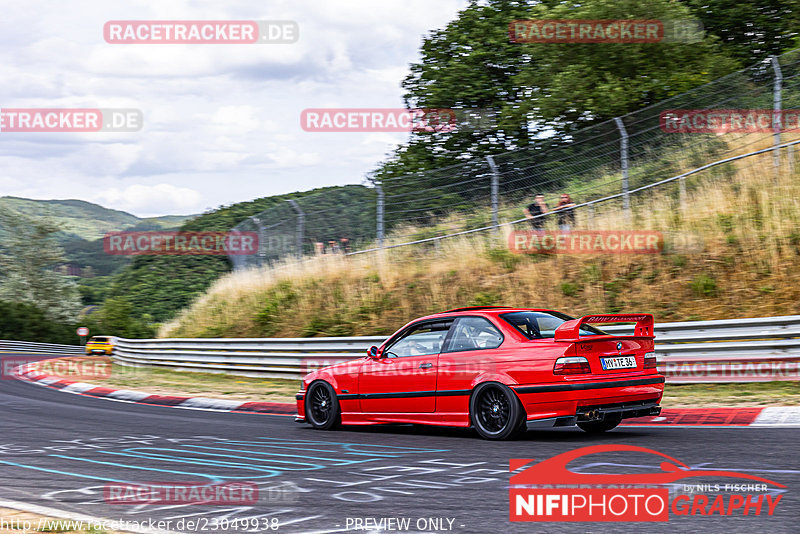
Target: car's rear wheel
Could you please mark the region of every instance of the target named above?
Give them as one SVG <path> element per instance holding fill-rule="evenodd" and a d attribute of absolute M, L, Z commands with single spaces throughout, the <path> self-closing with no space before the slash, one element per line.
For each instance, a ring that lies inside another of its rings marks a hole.
<path fill-rule="evenodd" d="M 306 419 L 315 429 L 328 430 L 334 428 L 340 421 L 340 406 L 334 390 L 327 382 L 321 381 L 312 384 L 309 388 L 305 398 L 305 407 Z"/>
<path fill-rule="evenodd" d="M 619 425 L 621 421 L 621 414 L 606 414 L 605 418 L 600 421 L 580 422 L 576 425 L 583 430 L 590 433 L 601 433 L 612 429 Z"/>
<path fill-rule="evenodd" d="M 492 440 L 499 440 L 510 439 L 519 433 L 524 417 L 524 411 L 519 400 L 511 389 L 501 383 L 488 383 L 477 386 L 470 400 L 470 415 L 473 426 L 482 438 Z"/>

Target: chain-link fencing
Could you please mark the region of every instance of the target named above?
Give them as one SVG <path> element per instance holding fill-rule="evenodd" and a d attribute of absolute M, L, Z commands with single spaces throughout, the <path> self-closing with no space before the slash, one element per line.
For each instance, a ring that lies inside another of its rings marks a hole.
<path fill-rule="evenodd" d="M 800 107 L 800 50 L 794 50 L 623 116 L 540 141 L 526 147 L 484 158 L 476 156 L 456 165 L 408 175 L 384 178 L 358 187 L 358 194 L 338 197 L 335 189 L 320 192 L 248 218 L 233 229 L 259 233 L 260 246 L 258 255 L 230 257 L 235 269 L 269 264 L 289 255 L 349 254 L 432 241 L 469 232 L 490 230 L 504 224 L 529 224 L 535 228 L 574 223 L 575 216 L 590 219 L 598 202 L 616 203 L 628 214 L 631 195 L 645 193 L 654 185 L 673 183 L 681 203 L 686 203 L 686 179 L 711 162 L 722 161 L 784 143 L 788 146 L 769 152 L 776 173 L 780 163 L 794 167 L 796 147 L 790 142 L 800 138 L 797 111 Z M 733 163 L 714 165 L 702 176 L 723 177 L 733 175 Z"/>

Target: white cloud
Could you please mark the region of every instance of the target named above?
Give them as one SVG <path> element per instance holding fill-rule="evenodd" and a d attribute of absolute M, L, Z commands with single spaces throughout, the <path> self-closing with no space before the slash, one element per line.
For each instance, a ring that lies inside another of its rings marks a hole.
<path fill-rule="evenodd" d="M 239 0 L 222 3 L 202 3 L 178 0 L 168 2 L 79 0 L 61 4 L 46 0 L 12 0 L 5 2 L 0 27 L 0 60 L 8 83 L 0 85 L 0 107 L 113 107 L 142 109 L 144 129 L 131 133 L 55 134 L 0 134 L 0 165 L 4 170 L 2 194 L 44 198 L 83 198 L 142 215 L 186 213 L 263 196 L 338 184 L 359 183 L 406 134 L 323 134 L 302 131 L 298 118 L 303 109 L 315 107 L 402 107 L 401 82 L 408 72 L 408 64 L 419 59 L 420 39 L 431 30 L 442 27 L 467 5 L 467 0 L 339 0 L 330 3 L 313 0 L 273 0 L 265 4 Z M 289 45 L 109 45 L 102 40 L 102 27 L 107 20 L 296 20 L 300 27 L 299 42 Z"/>
<path fill-rule="evenodd" d="M 145 216 L 169 213 L 192 213 L 201 209 L 201 194 L 194 189 L 178 187 L 170 184 L 161 183 L 154 185 L 148 185 L 138 184 L 129 186 L 124 189 L 112 188 L 97 192 L 94 197 L 102 204 L 110 208 L 140 214 Z"/>

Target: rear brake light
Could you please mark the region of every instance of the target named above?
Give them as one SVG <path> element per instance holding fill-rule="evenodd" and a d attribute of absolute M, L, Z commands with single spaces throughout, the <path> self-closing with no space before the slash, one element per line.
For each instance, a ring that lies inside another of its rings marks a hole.
<path fill-rule="evenodd" d="M 644 354 L 644 362 L 643 369 L 649 369 L 656 368 L 657 364 L 656 353 L 654 352 L 649 352 Z"/>
<path fill-rule="evenodd" d="M 566 375 L 591 373 L 591 369 L 588 360 L 584 357 L 561 357 L 556 360 L 553 370 L 553 375 Z"/>

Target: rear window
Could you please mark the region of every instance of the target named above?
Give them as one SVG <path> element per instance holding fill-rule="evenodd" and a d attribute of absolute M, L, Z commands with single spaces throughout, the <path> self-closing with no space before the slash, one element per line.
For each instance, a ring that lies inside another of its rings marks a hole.
<path fill-rule="evenodd" d="M 567 315 L 556 312 L 546 312 L 525 311 L 521 312 L 513 312 L 499 315 L 501 318 L 510 324 L 529 339 L 534 339 L 553 338 L 556 330 L 561 324 L 574 318 Z M 583 325 L 580 330 L 580 336 L 599 335 L 606 335 L 606 333 L 595 327 L 588 325 Z"/>
<path fill-rule="evenodd" d="M 93 337 L 89 340 L 91 341 L 98 342 L 102 342 L 104 343 L 108 341 L 108 338 L 106 337 Z"/>

